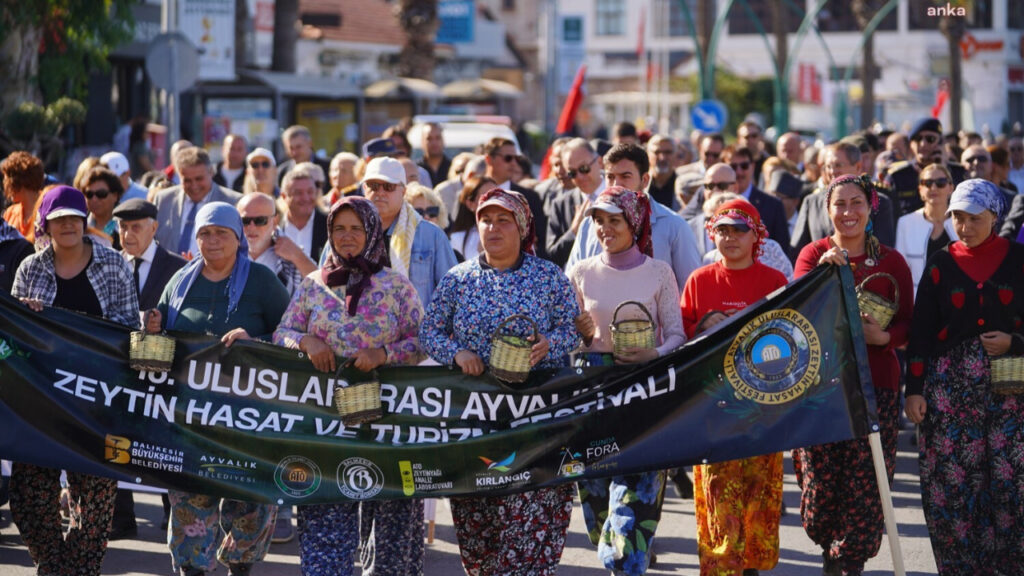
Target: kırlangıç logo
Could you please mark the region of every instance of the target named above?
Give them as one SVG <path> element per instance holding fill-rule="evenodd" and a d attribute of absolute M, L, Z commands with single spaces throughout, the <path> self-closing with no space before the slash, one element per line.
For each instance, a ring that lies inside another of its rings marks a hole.
<path fill-rule="evenodd" d="M 384 477 L 380 468 L 372 462 L 364 458 L 354 457 L 341 462 L 337 470 L 337 483 L 340 491 L 349 498 L 356 500 L 363 500 L 371 498 L 382 490 L 384 483 Z"/>
<path fill-rule="evenodd" d="M 738 395 L 761 404 L 778 405 L 797 399 L 811 386 L 817 383 L 821 366 L 821 343 L 813 326 L 803 315 L 792 309 L 779 309 L 763 313 L 746 324 L 735 337 L 726 354 L 723 367 L 725 377 Z"/>
<path fill-rule="evenodd" d="M 282 492 L 294 498 L 305 498 L 316 492 L 320 486 L 322 477 L 319 467 L 311 460 L 302 456 L 288 456 L 282 460 L 275 469 L 274 478 L 275 483 Z"/>
<path fill-rule="evenodd" d="M 495 461 L 482 456 L 477 457 L 487 465 L 487 469 L 502 472 L 508 472 L 516 457 L 516 452 L 514 452 L 505 458 L 499 461 Z"/>
<path fill-rule="evenodd" d="M 131 440 L 127 438 L 108 434 L 105 439 L 104 457 L 106 461 L 117 464 L 127 464 L 131 462 Z"/>
<path fill-rule="evenodd" d="M 9 344 L 4 340 L 0 338 L 0 360 L 4 360 L 8 358 L 13 352 L 13 350 Z"/>

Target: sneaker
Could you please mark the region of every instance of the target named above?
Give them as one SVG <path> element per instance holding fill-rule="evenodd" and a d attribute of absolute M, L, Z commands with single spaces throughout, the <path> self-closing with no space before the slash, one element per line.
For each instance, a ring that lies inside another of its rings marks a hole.
<path fill-rule="evenodd" d="M 294 529 L 291 524 L 291 518 L 277 518 L 275 524 L 271 542 L 274 543 L 287 543 L 294 539 L 295 534 Z"/>
<path fill-rule="evenodd" d="M 253 565 L 252 563 L 230 563 L 229 565 L 228 576 L 249 576 Z"/>

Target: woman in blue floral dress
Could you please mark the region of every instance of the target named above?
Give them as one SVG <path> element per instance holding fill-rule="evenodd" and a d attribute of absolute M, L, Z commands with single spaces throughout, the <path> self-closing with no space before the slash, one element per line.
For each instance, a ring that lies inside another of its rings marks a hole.
<path fill-rule="evenodd" d="M 945 576 L 1021 574 L 1024 567 L 1024 396 L 996 394 L 992 386 L 991 360 L 1002 355 L 1024 355 L 1024 247 L 996 235 L 1006 207 L 1001 191 L 988 181 L 973 179 L 960 183 L 950 199 L 949 209 L 958 239 L 928 259 L 918 290 L 908 349 L 908 372 L 906 386 L 906 416 L 920 426 L 920 469 L 922 500 L 939 574 Z"/>
<path fill-rule="evenodd" d="M 440 364 L 456 365 L 467 375 L 481 375 L 490 363 L 491 336 L 507 317 L 518 314 L 529 317 L 537 324 L 538 335 L 531 349 L 530 362 L 533 367 L 568 366 L 568 355 L 580 342 L 574 323 L 578 308 L 574 290 L 558 266 L 533 256 L 534 220 L 524 196 L 497 188 L 481 196 L 475 216 L 484 253 L 451 269 L 438 286 L 420 329 L 420 342 L 428 354 Z M 451 504 L 463 565 L 469 576 L 546 576 L 555 574 L 561 556 L 572 509 L 572 484 L 568 484 L 505 496 L 452 498 Z"/>

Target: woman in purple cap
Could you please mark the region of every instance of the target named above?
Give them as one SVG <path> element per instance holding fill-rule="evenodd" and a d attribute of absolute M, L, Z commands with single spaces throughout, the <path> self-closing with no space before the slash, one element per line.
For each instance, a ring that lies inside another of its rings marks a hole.
<path fill-rule="evenodd" d="M 518 193 L 496 188 L 481 195 L 475 215 L 483 252 L 451 269 L 442 279 L 427 310 L 419 335 L 421 345 L 434 360 L 445 365 L 457 365 L 465 375 L 481 375 L 490 363 L 491 338 L 505 319 L 520 314 L 533 320 L 538 330 L 530 354 L 530 365 L 536 367 L 568 366 L 568 355 L 581 342 L 574 323 L 579 310 L 573 288 L 559 267 L 533 255 L 534 224 L 527 200 Z M 505 496 L 451 498 L 451 506 L 464 569 L 471 576 L 498 575 L 553 576 L 561 557 L 572 508 L 572 485 L 564 485 Z M 510 328 L 526 332 L 530 327 L 517 320 Z"/>
<path fill-rule="evenodd" d="M 1015 394 L 1003 395 L 993 389 L 991 362 L 999 357 L 1024 355 L 1024 247 L 997 235 L 1006 208 L 1002 193 L 993 183 L 980 179 L 970 179 L 958 185 L 950 198 L 949 209 L 958 239 L 929 258 L 919 285 L 907 354 L 909 363 L 906 381 L 906 415 L 920 427 L 920 473 L 923 506 L 938 570 L 940 575 L 1020 574 L 1024 562 L 1024 397 Z"/>
<path fill-rule="evenodd" d="M 135 328 L 139 327 L 138 304 L 130 267 L 118 252 L 94 243 L 85 234 L 87 211 L 86 197 L 79 190 L 66 186 L 58 186 L 46 191 L 37 214 L 43 231 L 50 241 L 46 249 L 25 259 L 17 271 L 12 293 L 34 311 L 41 311 L 44 306 L 58 307 L 103 318 Z M 115 480 L 71 472 L 67 473 L 71 505 L 71 527 L 65 536 L 59 518 L 60 470 L 15 462 L 13 467 L 10 499 L 13 518 L 40 574 L 62 574 L 99 575 L 105 552 L 117 486 Z"/>

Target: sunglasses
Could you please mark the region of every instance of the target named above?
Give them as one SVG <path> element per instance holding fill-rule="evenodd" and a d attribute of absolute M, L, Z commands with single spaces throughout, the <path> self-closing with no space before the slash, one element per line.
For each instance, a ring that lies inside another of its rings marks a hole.
<path fill-rule="evenodd" d="M 585 164 L 578 167 L 577 169 L 573 170 L 572 169 L 567 172 L 567 177 L 571 179 L 576 177 L 577 173 L 585 175 L 591 173 L 591 166 L 600 158 L 596 155 L 592 160 Z"/>
<path fill-rule="evenodd" d="M 392 183 L 377 181 L 365 182 L 366 187 L 370 190 L 376 192 L 382 191 L 387 192 L 392 192 L 396 189 L 397 185 Z"/>
<path fill-rule="evenodd" d="M 265 169 L 270 167 L 272 164 L 268 161 L 255 161 L 250 163 L 250 167 L 255 168 L 253 169 L 261 168 Z"/>
<path fill-rule="evenodd" d="M 729 190 L 735 183 L 735 181 L 730 181 L 726 182 L 710 182 L 704 183 L 704 189 L 711 191 L 720 191 L 724 192 Z"/>
<path fill-rule="evenodd" d="M 922 135 L 918 136 L 915 140 L 921 142 L 931 145 L 937 144 L 940 140 L 940 136 L 928 134 L 930 135 Z"/>
<path fill-rule="evenodd" d="M 500 155 L 496 154 L 491 157 L 504 160 L 504 162 L 509 163 L 513 162 L 516 158 L 516 154 L 510 154 Z"/>
<path fill-rule="evenodd" d="M 745 171 L 749 169 L 752 163 L 748 161 L 736 163 L 731 163 L 730 165 L 734 171 Z"/>
<path fill-rule="evenodd" d="M 920 179 L 920 185 L 925 188 L 937 187 L 938 188 L 946 188 L 950 183 L 950 179 L 943 177 L 942 178 L 930 179 Z"/>
<path fill-rule="evenodd" d="M 720 157 L 722 153 L 718 152 L 710 151 L 705 151 L 703 155 L 705 159 L 716 159 Z"/>
<path fill-rule="evenodd" d="M 102 200 L 107 198 L 111 193 L 108 189 L 100 189 L 102 190 L 89 191 L 85 191 L 84 194 L 87 199 L 93 199 L 94 197 Z"/>
<path fill-rule="evenodd" d="M 981 156 L 975 156 L 970 158 L 966 158 L 964 161 L 965 164 L 982 163 L 988 163 L 988 158 Z"/>
<path fill-rule="evenodd" d="M 424 217 L 433 218 L 437 218 L 440 212 L 440 208 L 436 206 L 430 206 L 426 208 L 417 208 L 415 209 L 417 213 Z"/>
<path fill-rule="evenodd" d="M 271 217 L 265 216 L 255 216 L 253 217 L 243 217 L 241 218 L 243 225 L 243 227 L 248 225 L 253 224 L 260 227 L 267 225 Z"/>

